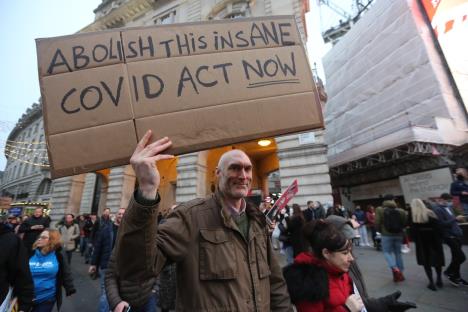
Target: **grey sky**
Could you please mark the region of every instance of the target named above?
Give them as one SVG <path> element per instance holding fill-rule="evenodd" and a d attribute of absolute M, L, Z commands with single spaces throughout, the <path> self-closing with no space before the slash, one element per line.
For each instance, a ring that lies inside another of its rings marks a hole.
<path fill-rule="evenodd" d="M 5 140 L 17 121 L 30 105 L 39 100 L 40 95 L 37 70 L 35 38 L 48 37 L 73 34 L 94 20 L 93 10 L 100 4 L 102 0 L 15 0 L 13 1 L 0 1 L 0 41 L 2 45 L 0 52 L 1 71 L 0 80 L 0 170 L 3 170 L 6 164 L 6 159 L 4 155 L 4 148 Z"/>

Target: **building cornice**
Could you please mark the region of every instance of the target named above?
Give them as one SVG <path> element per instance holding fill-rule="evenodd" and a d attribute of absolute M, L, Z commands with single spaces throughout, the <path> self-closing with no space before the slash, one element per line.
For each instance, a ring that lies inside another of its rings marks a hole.
<path fill-rule="evenodd" d="M 13 129 L 10 133 L 7 139 L 9 141 L 13 140 L 19 133 L 35 120 L 42 117 L 42 103 L 40 99 L 39 103 L 35 103 L 29 108 L 26 111 L 20 118 Z"/>
<path fill-rule="evenodd" d="M 156 0 L 129 0 L 118 7 L 114 9 L 108 14 L 103 16 L 96 20 L 91 24 L 83 28 L 78 32 L 89 32 L 100 31 L 119 27 L 124 26 L 128 23 L 141 16 L 153 9 L 153 5 Z"/>

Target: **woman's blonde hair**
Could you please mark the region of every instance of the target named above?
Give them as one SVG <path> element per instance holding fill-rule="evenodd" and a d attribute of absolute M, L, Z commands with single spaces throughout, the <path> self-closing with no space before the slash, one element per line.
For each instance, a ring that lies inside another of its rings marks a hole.
<path fill-rule="evenodd" d="M 411 209 L 412 219 L 413 223 L 426 223 L 429 221 L 429 217 L 436 219 L 438 219 L 436 215 L 432 210 L 428 209 L 424 203 L 421 199 L 413 199 L 411 203 Z"/>
<path fill-rule="evenodd" d="M 46 254 L 50 253 L 51 251 L 55 251 L 61 247 L 61 236 L 59 231 L 54 229 L 50 229 L 46 228 L 48 229 L 43 230 L 39 236 L 41 236 L 46 230 L 49 234 L 49 239 L 47 245 L 46 245 L 40 249 L 41 253 L 45 255 Z M 34 249 L 38 248 L 37 244 L 39 237 L 33 245 L 33 249 Z"/>

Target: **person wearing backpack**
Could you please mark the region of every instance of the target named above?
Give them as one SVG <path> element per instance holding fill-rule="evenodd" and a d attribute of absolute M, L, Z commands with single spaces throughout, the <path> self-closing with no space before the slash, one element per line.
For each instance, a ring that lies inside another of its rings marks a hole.
<path fill-rule="evenodd" d="M 381 207 L 377 207 L 375 224 L 382 237 L 382 248 L 384 255 L 389 267 L 392 271 L 394 282 L 400 282 L 405 280 L 403 273 L 404 267 L 401 251 L 402 241 L 407 220 L 407 213 L 402 209 L 397 207 L 393 194 L 384 195 L 384 200 Z"/>

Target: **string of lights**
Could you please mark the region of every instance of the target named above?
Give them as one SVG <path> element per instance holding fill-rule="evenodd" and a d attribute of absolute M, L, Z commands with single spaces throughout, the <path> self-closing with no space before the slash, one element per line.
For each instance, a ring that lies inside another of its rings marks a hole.
<path fill-rule="evenodd" d="M 26 154 L 27 153 L 23 153 L 23 154 L 17 151 L 13 150 L 5 150 L 7 156 L 10 155 L 16 155 L 16 157 L 20 157 L 25 156 L 31 158 L 31 157 L 36 158 L 48 159 L 47 154 L 43 153 L 45 152 Z"/>
<path fill-rule="evenodd" d="M 33 144 L 41 144 L 46 145 L 46 142 L 44 141 L 18 141 L 10 140 L 6 140 L 6 142 L 20 144 L 26 144 L 24 145 Z"/>
<path fill-rule="evenodd" d="M 18 146 L 13 145 L 9 144 L 5 144 L 5 146 L 11 148 L 24 150 L 37 151 L 47 151 L 47 149 L 45 148 L 34 148 Z"/>
<path fill-rule="evenodd" d="M 49 164 L 39 163 L 32 162 L 19 158 L 17 158 L 11 155 L 7 155 L 7 157 L 11 157 L 11 158 L 23 163 L 32 164 L 30 165 L 37 166 L 47 168 L 51 167 L 50 166 Z"/>

